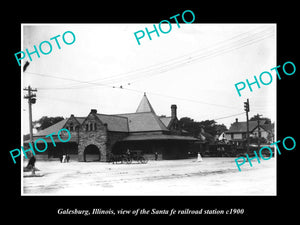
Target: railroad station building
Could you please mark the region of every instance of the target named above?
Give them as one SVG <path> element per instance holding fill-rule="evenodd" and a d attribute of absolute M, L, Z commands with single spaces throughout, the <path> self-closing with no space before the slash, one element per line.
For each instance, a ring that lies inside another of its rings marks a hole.
<path fill-rule="evenodd" d="M 123 154 L 128 150 L 141 150 L 148 159 L 154 158 L 154 153 L 158 152 L 158 159 L 173 159 L 188 158 L 188 151 L 197 151 L 197 145 L 194 143 L 200 139 L 184 135 L 178 124 L 177 109 L 177 105 L 171 105 L 171 116 L 157 116 L 146 95 L 144 94 L 137 108 L 136 112 L 132 113 L 110 115 L 98 113 L 96 109 L 91 109 L 90 113 L 84 117 L 78 117 L 72 114 L 71 116 L 49 127 L 34 134 L 34 141 L 39 138 L 42 138 L 52 133 L 56 134 L 60 129 L 65 128 L 69 130 L 71 134 L 71 140 L 65 143 L 59 142 L 57 136 L 52 135 L 57 147 L 54 147 L 50 138 L 44 138 L 48 142 L 48 150 L 42 153 L 38 153 L 38 157 L 51 158 L 57 158 L 64 154 L 69 154 L 73 160 L 78 159 L 78 161 L 108 161 L 110 154 Z"/>

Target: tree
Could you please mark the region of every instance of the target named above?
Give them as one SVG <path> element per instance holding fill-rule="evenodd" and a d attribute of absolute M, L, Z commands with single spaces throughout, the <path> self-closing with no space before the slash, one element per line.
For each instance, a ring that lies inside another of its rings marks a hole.
<path fill-rule="evenodd" d="M 250 144 L 257 144 L 259 139 L 260 143 L 260 144 L 264 144 L 268 143 L 267 139 L 263 137 L 251 137 L 249 138 L 250 140 L 249 139 Z"/>
<path fill-rule="evenodd" d="M 44 116 L 38 120 L 33 122 L 33 125 L 36 130 L 37 128 L 37 131 L 43 130 L 55 124 L 64 119 L 64 118 L 59 116 L 55 117 L 50 117 Z"/>
<path fill-rule="evenodd" d="M 188 117 L 184 117 L 180 119 L 178 123 L 179 123 L 179 127 L 184 130 L 185 130 L 191 134 L 193 136 L 197 136 L 200 132 L 201 127 L 200 126 L 198 122 L 196 122 L 192 119 Z"/>
<path fill-rule="evenodd" d="M 271 119 L 266 117 L 259 117 L 260 120 L 266 120 L 265 124 L 271 124 Z M 249 121 L 257 121 L 258 120 L 258 116 L 257 115 L 253 115 L 255 116 L 251 117 Z"/>
<path fill-rule="evenodd" d="M 228 130 L 226 126 L 223 124 L 216 124 L 214 128 L 216 130 L 216 134 L 220 135 L 224 132 Z"/>
<path fill-rule="evenodd" d="M 204 130 L 204 132 L 214 136 L 223 132 L 227 130 L 226 126 L 223 124 L 217 124 L 216 121 L 212 120 L 206 120 L 199 122 L 197 122 L 192 119 L 188 117 L 184 117 L 180 119 L 179 122 L 181 128 L 187 131 L 195 137 L 199 135 L 202 129 Z"/>

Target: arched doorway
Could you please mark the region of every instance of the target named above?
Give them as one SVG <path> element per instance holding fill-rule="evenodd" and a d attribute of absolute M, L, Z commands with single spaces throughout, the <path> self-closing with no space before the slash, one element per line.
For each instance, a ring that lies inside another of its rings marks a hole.
<path fill-rule="evenodd" d="M 84 160 L 85 162 L 100 161 L 101 157 L 100 151 L 98 147 L 95 145 L 91 144 L 87 146 L 84 150 Z"/>

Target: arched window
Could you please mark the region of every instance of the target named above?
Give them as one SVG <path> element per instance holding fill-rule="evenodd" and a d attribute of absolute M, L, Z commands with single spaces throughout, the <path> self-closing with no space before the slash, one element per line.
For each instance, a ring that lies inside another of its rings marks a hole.
<path fill-rule="evenodd" d="M 97 129 L 97 125 L 98 124 L 94 123 L 94 128 L 95 132 Z"/>
<path fill-rule="evenodd" d="M 86 125 L 86 130 L 87 132 L 89 127 L 87 123 Z"/>
<path fill-rule="evenodd" d="M 90 131 L 94 130 L 93 129 L 93 125 L 94 124 L 90 123 Z"/>
<path fill-rule="evenodd" d="M 70 123 L 70 127 L 69 131 L 73 131 L 73 123 Z"/>

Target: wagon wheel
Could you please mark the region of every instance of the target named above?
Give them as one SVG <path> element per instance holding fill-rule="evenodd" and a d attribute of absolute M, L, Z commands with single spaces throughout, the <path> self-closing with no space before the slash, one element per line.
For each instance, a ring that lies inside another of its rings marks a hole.
<path fill-rule="evenodd" d="M 143 158 L 145 157 L 140 157 L 140 159 L 139 159 L 142 164 L 146 164 L 148 161 L 148 159 Z"/>
<path fill-rule="evenodd" d="M 127 163 L 128 160 L 127 157 L 123 157 L 122 155 L 120 162 L 121 160 L 122 165 L 124 163 Z"/>
<path fill-rule="evenodd" d="M 131 164 L 132 162 L 132 158 L 129 157 L 125 160 L 128 160 L 126 162 L 127 164 Z"/>

